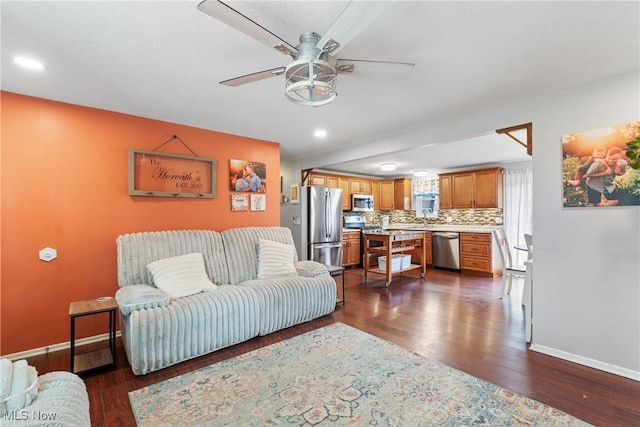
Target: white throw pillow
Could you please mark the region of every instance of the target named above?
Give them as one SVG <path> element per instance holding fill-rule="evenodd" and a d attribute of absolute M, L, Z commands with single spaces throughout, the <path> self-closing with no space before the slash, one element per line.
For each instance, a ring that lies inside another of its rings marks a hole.
<path fill-rule="evenodd" d="M 210 281 L 206 273 L 203 256 L 201 253 L 192 253 L 186 255 L 176 256 L 155 261 L 147 265 L 147 267 L 152 275 L 155 286 L 167 293 L 171 298 L 179 298 L 198 293 L 203 290 L 212 290 L 218 287 Z"/>
<path fill-rule="evenodd" d="M 257 279 L 264 279 L 291 276 L 298 276 L 297 271 L 294 265 L 295 253 L 295 247 L 291 245 L 263 239 L 260 239 L 258 249 L 258 270 Z"/>

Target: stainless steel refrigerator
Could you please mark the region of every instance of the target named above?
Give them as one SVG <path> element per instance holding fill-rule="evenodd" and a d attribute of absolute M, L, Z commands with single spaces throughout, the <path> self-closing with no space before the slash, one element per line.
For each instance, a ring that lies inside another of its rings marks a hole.
<path fill-rule="evenodd" d="M 324 187 L 307 187 L 308 225 L 308 255 L 309 259 L 328 265 L 342 265 L 342 189 L 336 189 Z"/>

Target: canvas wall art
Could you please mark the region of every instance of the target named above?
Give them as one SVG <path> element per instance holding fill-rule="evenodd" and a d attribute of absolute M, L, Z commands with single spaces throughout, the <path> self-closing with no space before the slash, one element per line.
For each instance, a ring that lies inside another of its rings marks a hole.
<path fill-rule="evenodd" d="M 231 159 L 229 160 L 230 182 L 230 191 L 262 193 L 266 192 L 266 187 L 267 183 L 266 176 L 266 164 L 253 161 Z"/>
<path fill-rule="evenodd" d="M 563 207 L 599 207 L 636 206 L 640 205 L 640 172 L 637 165 L 635 141 L 640 137 L 640 122 L 633 122 L 613 126 L 568 134 L 562 137 L 563 153 Z"/>

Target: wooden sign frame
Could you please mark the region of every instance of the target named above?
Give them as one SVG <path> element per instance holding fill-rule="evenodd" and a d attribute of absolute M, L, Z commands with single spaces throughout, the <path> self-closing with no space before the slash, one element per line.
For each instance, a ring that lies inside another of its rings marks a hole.
<path fill-rule="evenodd" d="M 216 198 L 216 185 L 217 163 L 215 159 L 135 149 L 129 149 L 128 168 L 129 173 L 128 186 L 128 194 L 132 196 L 211 198 Z"/>

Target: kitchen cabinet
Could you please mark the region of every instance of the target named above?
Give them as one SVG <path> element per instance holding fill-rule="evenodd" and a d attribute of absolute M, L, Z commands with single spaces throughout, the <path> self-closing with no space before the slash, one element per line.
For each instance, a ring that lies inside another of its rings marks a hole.
<path fill-rule="evenodd" d="M 394 209 L 399 210 L 411 210 L 411 200 L 412 196 L 411 185 L 411 179 L 407 178 L 402 178 L 394 180 Z"/>
<path fill-rule="evenodd" d="M 474 170 L 440 175 L 440 208 L 443 209 L 451 208 L 455 209 L 470 208 L 502 208 L 503 204 L 502 191 L 503 181 L 501 168 L 490 168 L 488 169 Z"/>
<path fill-rule="evenodd" d="M 341 189 L 343 190 L 342 198 L 342 204 L 343 210 L 351 210 L 351 202 L 350 183 L 349 178 L 340 177 L 338 184 Z"/>
<path fill-rule="evenodd" d="M 340 177 L 336 175 L 324 174 L 323 173 L 311 172 L 309 175 L 309 186 L 319 186 L 333 188 L 340 188 L 339 181 L 340 181 Z"/>
<path fill-rule="evenodd" d="M 376 180 L 372 180 L 372 193 L 374 197 L 374 209 L 376 210 L 380 210 L 380 181 Z"/>
<path fill-rule="evenodd" d="M 374 194 L 374 203 L 378 203 L 377 204 L 377 209 L 384 210 L 394 210 L 394 180 L 380 180 L 379 183 L 378 201 L 376 202 L 376 198 Z"/>
<path fill-rule="evenodd" d="M 316 186 L 327 187 L 327 175 L 313 172 L 312 171 L 309 175 L 309 185 L 312 186 Z"/>
<path fill-rule="evenodd" d="M 358 178 L 350 178 L 350 193 L 365 194 L 372 194 L 372 181 L 368 179 Z"/>
<path fill-rule="evenodd" d="M 439 209 L 452 209 L 452 196 L 451 191 L 452 187 L 451 183 L 452 179 L 452 175 L 439 175 Z"/>
<path fill-rule="evenodd" d="M 360 236 L 361 232 L 358 230 L 354 231 L 343 231 L 343 266 L 351 266 L 360 264 Z"/>
<path fill-rule="evenodd" d="M 460 260 L 461 270 L 466 273 L 471 273 L 480 275 L 495 276 L 501 273 L 500 259 L 492 240 L 492 233 L 472 233 L 460 232 Z"/>

